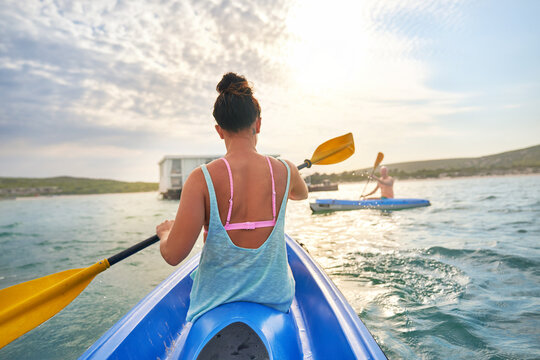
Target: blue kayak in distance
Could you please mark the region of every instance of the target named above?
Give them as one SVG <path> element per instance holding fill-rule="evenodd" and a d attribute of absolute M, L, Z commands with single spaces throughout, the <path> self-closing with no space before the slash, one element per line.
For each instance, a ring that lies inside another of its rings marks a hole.
<path fill-rule="evenodd" d="M 122 318 L 82 355 L 80 359 L 236 359 L 272 359 L 276 360 L 319 359 L 386 359 L 385 355 L 358 316 L 326 274 L 297 242 L 286 236 L 288 259 L 296 284 L 296 292 L 290 311 L 283 313 L 260 304 L 244 302 L 237 302 L 221 305 L 204 314 L 193 323 L 188 323 L 185 319 L 188 307 L 192 280 L 189 276 L 198 265 L 200 255 L 196 255 L 185 263 Z"/>
<path fill-rule="evenodd" d="M 357 200 L 322 199 L 317 199 L 315 203 L 310 203 L 310 207 L 313 212 L 318 212 L 341 211 L 363 209 L 390 210 L 398 210 L 421 207 L 430 206 L 429 200 L 421 199 L 379 199 Z"/>

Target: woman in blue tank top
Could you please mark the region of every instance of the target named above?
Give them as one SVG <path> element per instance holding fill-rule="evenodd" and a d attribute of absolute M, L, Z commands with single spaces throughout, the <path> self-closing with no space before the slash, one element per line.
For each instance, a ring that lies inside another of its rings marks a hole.
<path fill-rule="evenodd" d="M 179 206 L 175 220 L 168 220 L 157 226 L 156 230 L 159 237 L 161 254 L 168 264 L 177 265 L 189 255 L 203 227 L 205 243 L 202 252 L 199 267 L 192 275 L 193 281 L 187 320 L 194 321 L 204 313 L 222 304 L 237 301 L 257 302 L 287 313 L 294 296 L 294 280 L 288 266 L 284 233 L 285 210 L 288 199 L 297 200 L 307 199 L 307 187 L 295 166 L 289 161 L 262 156 L 256 150 L 257 139 L 261 126 L 261 109 L 246 78 L 233 73 L 226 73 L 217 86 L 218 96 L 214 105 L 213 115 L 217 123 L 215 127 L 220 138 L 224 140 L 227 151 L 225 157 L 196 169 L 190 174 L 183 187 Z"/>

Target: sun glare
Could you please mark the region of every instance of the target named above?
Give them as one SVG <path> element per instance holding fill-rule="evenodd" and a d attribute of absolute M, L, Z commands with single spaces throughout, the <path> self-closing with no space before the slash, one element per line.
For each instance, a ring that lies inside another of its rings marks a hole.
<path fill-rule="evenodd" d="M 350 2 L 345 7 L 323 1 L 296 3 L 291 9 L 287 22 L 288 29 L 292 35 L 292 39 L 289 45 L 289 62 L 293 77 L 300 84 L 317 88 L 323 75 L 327 84 L 329 75 L 338 83 L 343 84 L 352 80 L 358 72 L 359 66 L 364 62 L 368 42 L 362 29 L 362 9 L 360 3 Z"/>

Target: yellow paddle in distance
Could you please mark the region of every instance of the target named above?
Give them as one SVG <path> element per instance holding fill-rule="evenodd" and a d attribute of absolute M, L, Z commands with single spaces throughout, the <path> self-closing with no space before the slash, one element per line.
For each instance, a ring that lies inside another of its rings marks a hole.
<path fill-rule="evenodd" d="M 85 289 L 95 276 L 120 261 L 158 241 L 159 237 L 155 235 L 123 251 L 86 268 L 71 269 L 46 276 L 0 290 L 0 349 L 12 341 L 46 321 L 60 311 L 72 301 Z M 349 158 L 354 152 L 354 143 L 351 133 L 332 139 L 320 145 L 315 151 L 311 159 L 298 166 L 298 169 L 309 167 L 313 164 L 334 164 Z"/>
<path fill-rule="evenodd" d="M 377 156 L 376 160 L 374 164 L 373 171 L 372 169 L 371 175 L 368 179 L 363 190 L 361 194 L 361 198 L 362 197 L 371 179 L 371 176 L 373 176 L 374 173 L 376 169 L 380 164 L 384 158 L 384 154 L 381 152 L 379 152 Z"/>

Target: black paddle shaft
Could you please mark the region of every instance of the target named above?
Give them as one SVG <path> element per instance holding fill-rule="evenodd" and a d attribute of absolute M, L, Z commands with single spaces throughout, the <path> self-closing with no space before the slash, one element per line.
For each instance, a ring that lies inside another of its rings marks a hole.
<path fill-rule="evenodd" d="M 157 235 L 153 235 L 147 239 L 132 246 L 131 247 L 116 254 L 107 259 L 110 266 L 111 266 L 118 262 L 151 245 L 160 240 Z"/>
<path fill-rule="evenodd" d="M 308 168 L 309 168 L 313 165 L 312 164 L 311 160 L 306 159 L 302 164 L 297 166 L 298 170 L 300 170 L 307 167 Z"/>

